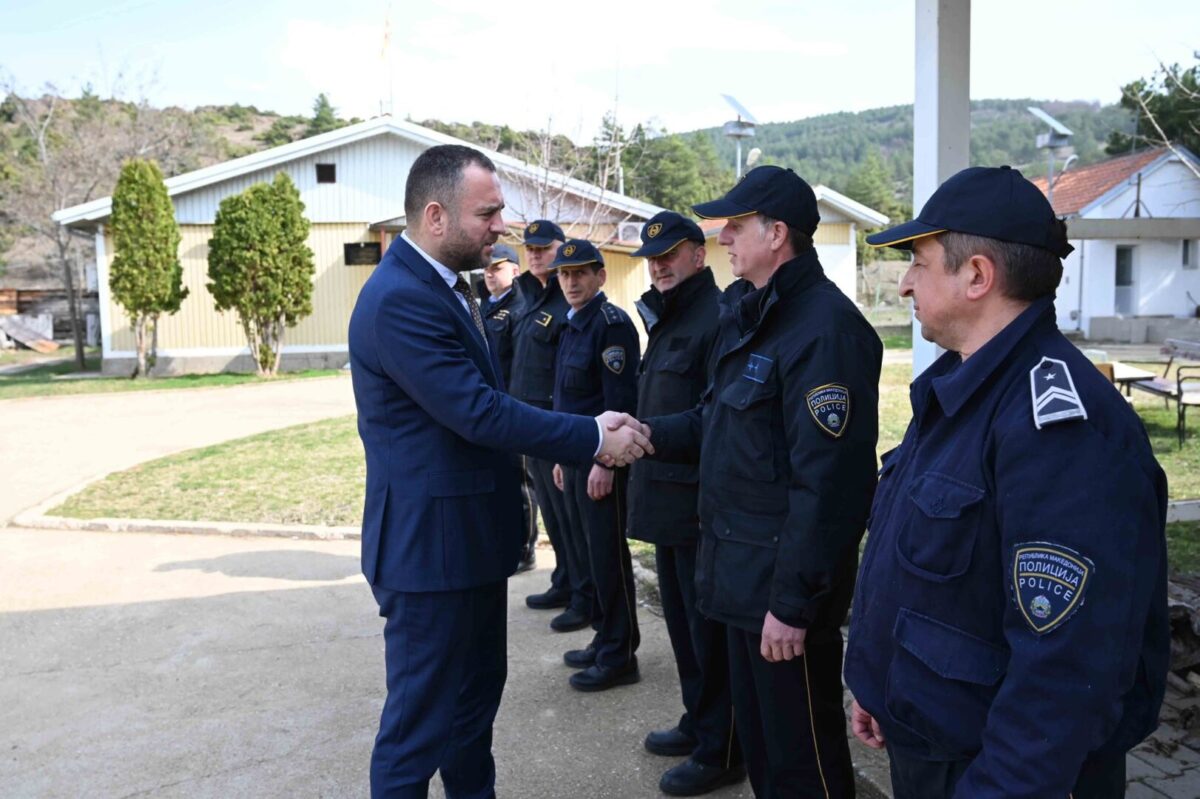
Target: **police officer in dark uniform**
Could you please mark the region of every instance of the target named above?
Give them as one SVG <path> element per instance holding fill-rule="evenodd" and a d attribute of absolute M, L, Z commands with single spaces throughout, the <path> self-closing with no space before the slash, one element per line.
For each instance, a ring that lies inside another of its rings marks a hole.
<path fill-rule="evenodd" d="M 1011 168 L 974 168 L 957 173 L 934 193 L 916 220 L 867 238 L 870 244 L 913 250 L 913 262 L 901 283 L 901 295 L 910 296 L 925 338 L 948 350 L 911 384 L 912 420 L 900 446 L 885 455 L 853 611 L 844 675 L 854 697 L 852 728 L 866 744 L 889 749 L 895 798 L 1073 797 L 1091 799 L 1125 796 L 1125 753 L 1156 727 L 1169 659 L 1164 528 L 1166 484 L 1138 417 L 1108 382 L 1057 329 L 1053 300 L 1070 247 L 1064 226 L 1038 189 Z"/>
<path fill-rule="evenodd" d="M 589 568 L 596 599 L 595 637 L 585 649 L 568 651 L 563 658 L 568 665 L 582 670 L 570 677 L 570 684 L 580 691 L 598 691 L 640 680 L 635 652 L 640 641 L 636 613 L 636 599 L 631 560 L 625 535 L 627 468 L 613 469 L 597 463 L 565 463 L 558 466 L 570 530 L 583 532 L 583 552 L 571 545 L 575 538 L 568 539 L 569 569 Z M 603 256 L 591 242 L 574 238 L 561 246 L 552 265 L 571 310 L 559 343 L 554 391 L 554 411 L 583 414 L 589 407 L 631 413 L 635 411 L 640 345 L 633 323 L 625 312 L 609 302 L 601 290 L 606 278 Z"/>
<path fill-rule="evenodd" d="M 549 269 L 558 245 L 566 238 L 561 228 L 550 220 L 538 219 L 524 229 L 524 243 L 529 269 L 514 281 L 526 305 L 514 331 L 513 371 L 509 391 L 514 397 L 539 408 L 550 409 L 553 404 L 554 369 L 559 337 L 569 308 L 556 279 Z M 554 463 L 528 457 L 526 463 L 531 476 L 539 509 L 556 558 L 549 591 L 526 597 L 526 605 L 535 609 L 567 608 L 550 622 L 553 630 L 565 632 L 584 628 L 591 623 L 593 599 L 589 575 L 570 573 L 565 538 L 568 534 L 565 505 L 561 493 L 555 488 L 552 474 Z"/>
<path fill-rule="evenodd" d="M 505 388 L 512 384 L 513 332 L 524 308 L 523 297 L 513 282 L 520 269 L 519 257 L 511 246 L 498 244 L 493 247 L 490 263 L 484 270 L 483 281 L 484 293 L 480 303 L 482 317 L 489 334 L 489 339 L 500 363 Z M 522 502 L 523 520 L 526 532 L 526 544 L 517 568 L 518 573 L 533 569 L 536 564 L 537 508 L 532 479 L 528 469 L 528 459 L 524 456 L 514 456 L 517 461 Z"/>
<path fill-rule="evenodd" d="M 725 291 L 712 380 L 701 407 L 674 416 L 645 418 L 660 459 L 676 461 L 699 455 L 701 544 L 695 571 L 699 612 L 726 625 L 735 720 L 753 790 L 758 797 L 845 797 L 854 795 L 840 680 L 843 624 L 853 588 L 857 554 L 875 484 L 878 388 L 883 345 L 854 304 L 824 275 L 811 239 L 820 220 L 814 190 L 791 170 L 766 165 L 752 170 L 724 198 L 693 207 L 702 216 L 728 220 L 717 241 L 728 246 L 734 274 L 741 278 Z"/>
<path fill-rule="evenodd" d="M 665 794 L 697 795 L 744 778 L 740 747 L 734 732 L 724 625 L 701 616 L 696 607 L 695 570 L 699 536 L 698 495 L 699 465 L 644 461 L 630 468 L 628 536 L 656 545 L 656 568 L 662 609 L 677 668 L 685 711 L 675 727 L 647 735 L 645 749 L 664 756 L 690 756 L 686 761 L 667 770 L 659 785 Z M 642 247 L 632 255 L 647 258 L 652 285 L 636 305 L 649 337 L 638 379 L 638 414 L 654 416 L 678 413 L 695 407 L 709 382 L 708 365 L 718 328 L 720 291 L 706 262 L 705 238 L 698 224 L 675 212 L 663 211 L 651 218 L 642 228 Z"/>

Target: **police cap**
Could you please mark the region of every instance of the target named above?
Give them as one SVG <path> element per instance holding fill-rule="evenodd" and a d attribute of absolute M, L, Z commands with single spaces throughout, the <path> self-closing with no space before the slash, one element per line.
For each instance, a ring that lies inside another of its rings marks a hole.
<path fill-rule="evenodd" d="M 693 210 L 701 217 L 710 219 L 733 218 L 760 213 L 811 236 L 815 231 L 820 219 L 815 193 L 808 183 L 789 168 L 768 165 L 757 167 L 749 172 L 722 198 L 693 206 Z"/>
<path fill-rule="evenodd" d="M 585 239 L 570 239 L 558 248 L 555 258 L 548 268 L 554 270 L 566 266 L 581 266 L 594 264 L 599 268 L 603 268 L 605 264 L 599 249 L 592 243 Z"/>
<path fill-rule="evenodd" d="M 519 266 L 520 262 L 516 251 L 511 247 L 505 244 L 497 243 L 493 248 L 491 258 L 491 265 L 495 266 L 502 262 L 509 261 Z"/>
<path fill-rule="evenodd" d="M 915 239 L 950 231 L 1027 245 L 1046 250 L 1063 259 L 1075 249 L 1067 241 L 1065 224 L 1058 218 L 1042 192 L 1016 170 L 1008 166 L 995 167 L 973 167 L 960 171 L 942 184 L 927 201 L 916 219 L 867 237 L 867 243 L 876 247 L 888 246 L 909 251 Z"/>
<path fill-rule="evenodd" d="M 530 223 L 524 230 L 524 243 L 529 246 L 542 247 L 550 246 L 555 242 L 563 242 L 566 238 L 561 228 L 551 220 L 539 219 Z"/>
<path fill-rule="evenodd" d="M 695 222 L 673 211 L 662 211 L 651 218 L 643 227 L 640 236 L 643 245 L 631 255 L 650 258 L 661 256 L 671 251 L 683 241 L 691 241 L 703 245 L 705 241 L 704 234 Z"/>

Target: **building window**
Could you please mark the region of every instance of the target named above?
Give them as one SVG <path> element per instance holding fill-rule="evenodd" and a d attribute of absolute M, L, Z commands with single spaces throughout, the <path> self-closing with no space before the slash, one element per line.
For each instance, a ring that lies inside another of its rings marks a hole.
<path fill-rule="evenodd" d="M 316 166 L 317 183 L 336 183 L 336 164 L 324 164 L 318 163 Z"/>
<path fill-rule="evenodd" d="M 1200 260 L 1197 256 L 1196 249 L 1197 242 L 1185 239 L 1182 242 L 1182 269 L 1195 270 L 1200 266 Z"/>

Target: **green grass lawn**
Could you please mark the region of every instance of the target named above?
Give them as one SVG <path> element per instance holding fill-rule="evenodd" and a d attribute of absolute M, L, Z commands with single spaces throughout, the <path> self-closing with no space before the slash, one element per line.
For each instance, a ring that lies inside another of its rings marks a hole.
<path fill-rule="evenodd" d="M 281 430 L 163 458 L 106 478 L 81 492 L 50 513 L 81 518 L 119 517 L 337 525 L 360 524 L 365 468 L 353 416 Z M 1174 411 L 1165 409 L 1161 400 L 1135 392 L 1134 405 L 1146 423 L 1155 452 L 1169 477 L 1171 498 L 1200 498 L 1200 418 L 1194 421 L 1191 434 L 1181 450 L 1175 442 Z M 884 365 L 881 382 L 879 453 L 897 446 L 911 417 L 908 395 L 911 367 L 906 364 Z M 1179 571 L 1200 569 L 1200 523 L 1180 523 L 1168 528 L 1171 563 Z M 146 381 L 153 388 L 181 378 Z M 652 565 L 653 555 L 641 552 Z"/>
<path fill-rule="evenodd" d="M 50 363 L 15 375 L 0 375 L 0 400 L 17 398 L 152 390 L 179 389 L 233 385 L 254 382 L 340 375 L 340 370 L 314 370 L 284 373 L 275 378 L 260 378 L 252 374 L 233 374 L 225 373 L 144 379 L 91 377 L 79 379 L 65 379 L 61 376 L 73 374 L 75 369 L 71 348 L 64 348 L 67 354 L 61 357 L 57 352 L 53 357 L 72 358 L 67 362 Z M 99 358 L 88 355 L 86 359 L 88 369 L 94 371 L 100 368 Z M 13 363 L 34 363 L 47 357 L 42 356 L 38 359 L 27 358 Z"/>

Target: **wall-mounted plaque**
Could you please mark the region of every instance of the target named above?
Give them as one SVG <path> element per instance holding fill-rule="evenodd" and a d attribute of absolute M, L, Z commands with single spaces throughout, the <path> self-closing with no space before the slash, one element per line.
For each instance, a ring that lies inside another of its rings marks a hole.
<path fill-rule="evenodd" d="M 344 261 L 347 266 L 368 265 L 377 265 L 381 260 L 381 244 L 377 242 L 353 242 L 344 244 Z"/>

